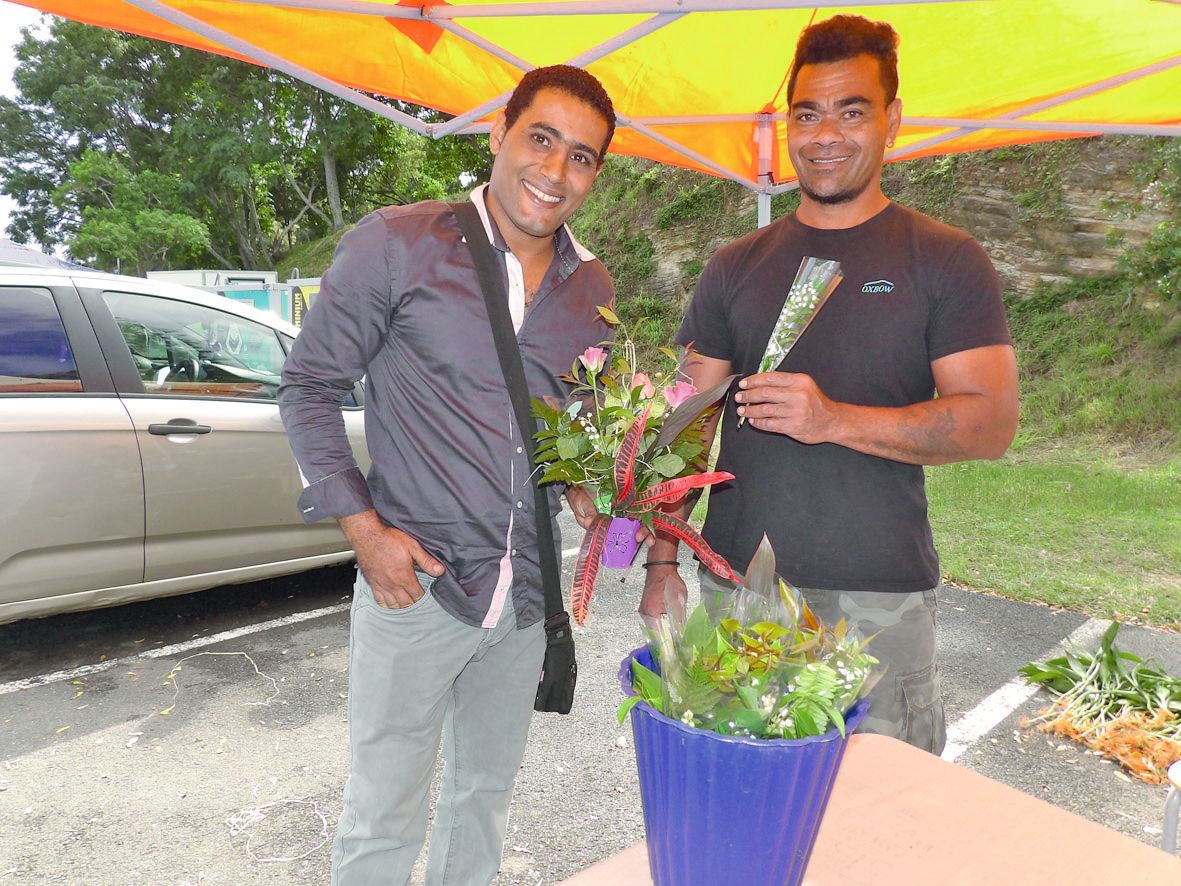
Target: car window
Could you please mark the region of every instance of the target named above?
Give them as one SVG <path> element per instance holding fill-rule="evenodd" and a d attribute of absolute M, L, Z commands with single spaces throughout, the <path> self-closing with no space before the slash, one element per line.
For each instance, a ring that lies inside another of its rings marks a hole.
<path fill-rule="evenodd" d="M 81 392 L 83 388 L 59 312 L 49 290 L 40 288 L 0 287 L 0 393 L 38 393 Z"/>
<path fill-rule="evenodd" d="M 154 394 L 177 394 L 240 399 L 275 399 L 285 354 L 274 329 L 230 313 L 185 301 L 134 293 L 104 292 L 103 298 L 115 318 L 147 392 Z"/>

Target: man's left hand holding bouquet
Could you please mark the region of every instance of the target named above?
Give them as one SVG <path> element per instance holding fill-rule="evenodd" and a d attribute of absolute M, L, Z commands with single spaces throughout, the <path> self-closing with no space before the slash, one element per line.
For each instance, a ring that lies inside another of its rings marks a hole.
<path fill-rule="evenodd" d="M 564 495 L 576 521 L 583 530 L 590 530 L 601 513 L 597 502 L 595 490 L 584 485 L 575 483 L 567 486 Z M 586 350 L 579 360 L 584 370 L 593 377 L 603 370 L 608 360 L 608 353 L 602 347 L 594 347 Z M 652 536 L 646 527 L 641 526 L 636 535 L 636 540 L 647 545 L 652 544 Z M 587 408 L 595 409 L 593 397 L 584 397 L 584 404 Z"/>

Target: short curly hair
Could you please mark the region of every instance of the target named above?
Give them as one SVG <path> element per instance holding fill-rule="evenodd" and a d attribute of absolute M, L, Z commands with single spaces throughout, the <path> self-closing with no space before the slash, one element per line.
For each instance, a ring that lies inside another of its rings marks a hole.
<path fill-rule="evenodd" d="M 614 108 L 610 97 L 597 79 L 583 69 L 566 65 L 555 65 L 535 69 L 526 73 L 514 90 L 504 110 L 505 127 L 510 129 L 521 113 L 529 107 L 537 93 L 544 89 L 553 89 L 567 94 L 592 107 L 607 122 L 607 134 L 599 153 L 599 166 L 603 163 L 615 130 L 616 120 Z"/>
<path fill-rule="evenodd" d="M 865 54 L 877 58 L 887 104 L 894 102 L 898 89 L 898 53 L 899 35 L 889 23 L 871 21 L 861 16 L 839 15 L 810 26 L 802 32 L 796 47 L 786 94 L 789 108 L 800 70 L 805 65 L 843 61 Z"/>

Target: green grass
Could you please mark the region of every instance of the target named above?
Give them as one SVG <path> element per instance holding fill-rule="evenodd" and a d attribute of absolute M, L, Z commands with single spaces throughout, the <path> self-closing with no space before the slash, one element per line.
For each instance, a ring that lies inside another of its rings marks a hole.
<path fill-rule="evenodd" d="M 1009 299 L 1009 314 L 1021 371 L 1022 440 L 1042 444 L 1062 438 L 1091 438 L 1108 441 L 1115 446 L 1181 452 L 1181 313 L 1175 305 L 1135 295 L 1127 277 L 1082 279 L 1055 287 L 1046 287 L 1024 300 Z"/>
<path fill-rule="evenodd" d="M 285 281 L 293 276 L 296 268 L 300 277 L 317 277 L 322 275 L 330 265 L 336 248 L 341 238 L 352 226 L 350 225 L 324 238 L 300 245 L 295 248 L 277 264 L 280 280 Z"/>
<path fill-rule="evenodd" d="M 1181 458 L 1134 467 L 1106 461 L 1097 453 L 1046 454 L 943 466 L 927 470 L 931 520 L 945 575 L 957 583 L 1026 601 L 1036 601 L 1123 621 L 1138 620 L 1159 625 L 1181 626 Z"/>

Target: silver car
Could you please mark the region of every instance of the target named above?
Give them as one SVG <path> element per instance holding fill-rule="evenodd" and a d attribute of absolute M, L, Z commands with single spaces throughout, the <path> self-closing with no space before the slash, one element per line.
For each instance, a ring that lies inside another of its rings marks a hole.
<path fill-rule="evenodd" d="M 282 363 L 298 329 L 276 317 L 215 294 L 160 281 L 62 269 L 0 267 L 0 623 L 271 577 L 349 560 L 354 556 L 334 522 L 304 526 L 295 507 L 301 483 L 275 403 Z M 341 406 L 361 468 L 366 468 L 361 386 Z"/>

